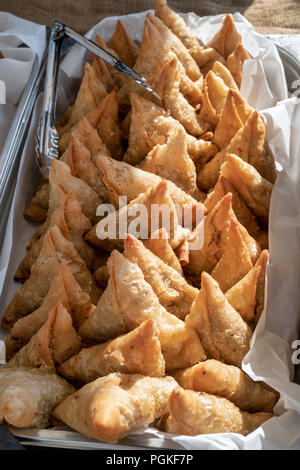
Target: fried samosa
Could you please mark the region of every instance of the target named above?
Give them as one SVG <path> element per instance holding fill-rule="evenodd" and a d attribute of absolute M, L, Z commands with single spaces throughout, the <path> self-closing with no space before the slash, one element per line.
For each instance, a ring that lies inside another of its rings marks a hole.
<path fill-rule="evenodd" d="M 216 50 L 226 59 L 235 49 L 241 42 L 241 36 L 238 32 L 236 28 L 235 23 L 231 15 L 227 14 L 223 20 L 221 28 L 211 40 L 208 44 L 208 46 L 212 47 Z"/>
<path fill-rule="evenodd" d="M 135 93 L 131 93 L 132 117 L 129 136 L 129 145 L 124 157 L 124 161 L 133 165 L 136 165 L 142 161 L 152 149 L 155 145 L 166 143 L 167 136 L 169 132 L 181 126 L 179 122 L 170 116 L 168 112 L 154 103 L 140 96 Z M 205 161 L 214 156 L 217 150 L 212 142 L 201 139 L 197 139 L 187 133 L 187 146 L 189 155 L 195 160 Z"/>
<path fill-rule="evenodd" d="M 49 313 L 55 306 L 59 302 L 71 313 L 73 326 L 77 330 L 90 315 L 94 307 L 91 303 L 88 294 L 84 292 L 74 277 L 66 262 L 63 260 L 59 266 L 51 284 L 49 290 L 40 307 L 30 314 L 18 320 L 12 327 L 11 334 L 16 338 L 21 340 L 25 345 L 30 339 L 43 325 L 46 321 Z"/>
<path fill-rule="evenodd" d="M 166 412 L 169 395 L 176 386 L 175 380 L 170 377 L 161 378 L 147 377 L 135 374 L 128 375 L 115 373 L 89 383 L 62 402 L 54 411 L 55 417 L 74 429 L 92 438 L 106 442 L 115 443 L 128 434 L 152 422 Z"/>
<path fill-rule="evenodd" d="M 158 336 L 159 334 L 154 320 L 150 319 L 145 321 L 139 326 L 130 332 L 115 339 L 86 349 L 82 349 L 79 354 L 70 358 L 58 368 L 58 372 L 71 381 L 81 384 L 91 382 L 96 379 L 114 372 L 118 372 L 130 374 L 139 374 L 147 376 L 160 377 L 164 375 L 165 369 L 165 365 Z"/>
<path fill-rule="evenodd" d="M 249 350 L 252 331 L 239 314 L 229 303 L 220 288 L 217 282 L 208 274 L 203 272 L 201 278 L 201 289 L 197 298 L 192 305 L 190 313 L 186 318 L 186 323 L 194 327 L 198 333 L 208 357 L 214 359 L 223 361 L 228 364 L 241 367 L 242 361 L 245 355 Z"/>
<path fill-rule="evenodd" d="M 180 434 L 194 436 L 199 434 L 232 433 L 238 433 L 243 435 L 247 435 L 263 424 L 263 423 L 274 416 L 270 413 L 250 413 L 242 411 L 227 399 L 201 392 L 197 392 L 177 388 L 171 393 L 168 404 L 169 416 L 161 420 L 158 425 L 160 430 L 174 434 Z"/>
<path fill-rule="evenodd" d="M 144 246 L 165 263 L 174 269 L 183 276 L 183 271 L 180 262 L 170 244 L 168 239 L 168 235 L 165 229 L 162 228 L 152 233 L 149 239 L 144 241 Z"/>
<path fill-rule="evenodd" d="M 250 164 L 244 161 L 236 155 L 228 154 L 226 158 L 226 162 L 221 166 L 221 175 L 223 176 L 234 186 L 248 206 L 257 216 L 266 216 L 269 214 L 271 193 L 272 193 L 273 185 L 259 174 L 257 170 Z"/>
<path fill-rule="evenodd" d="M 75 392 L 75 388 L 65 380 L 53 373 L 33 368 L 20 368 L 16 369 L 10 368 L 4 368 L 0 370 L 0 423 L 6 423 L 19 428 L 46 428 L 52 423 L 52 410 L 69 395 Z"/>
<path fill-rule="evenodd" d="M 138 53 L 139 48 L 137 44 L 131 39 L 122 21 L 117 19 L 115 30 L 113 35 L 108 42 L 108 46 L 117 52 L 118 56 L 123 62 L 131 67 L 135 64 Z"/>
<path fill-rule="evenodd" d="M 69 358 L 80 351 L 81 347 L 81 342 L 72 325 L 72 317 L 59 301 L 49 313 L 48 318 L 44 324 L 23 348 L 8 362 L 7 367 L 35 367 L 47 370 L 55 371 L 57 366 L 61 364 Z"/>
<path fill-rule="evenodd" d="M 159 17 L 165 24 L 182 42 L 188 50 L 200 68 L 210 66 L 217 60 L 222 60 L 222 58 L 217 51 L 212 48 L 204 46 L 199 39 L 192 32 L 188 27 L 183 19 L 170 8 L 168 6 L 166 0 L 155 0 L 155 15 Z"/>
<path fill-rule="evenodd" d="M 124 245 L 124 255 L 130 262 L 135 263 L 139 266 L 143 273 L 145 281 L 149 283 L 157 296 L 161 305 L 169 312 L 175 315 L 179 318 L 183 320 L 189 312 L 192 304 L 198 294 L 198 290 L 187 283 L 184 277 L 172 268 L 166 264 L 145 247 L 141 241 L 137 240 L 134 236 L 128 235 Z"/>
<path fill-rule="evenodd" d="M 234 50 L 228 57 L 226 61 L 226 66 L 231 73 L 237 84 L 240 89 L 242 78 L 243 63 L 247 60 L 251 58 L 250 57 L 248 53 L 242 44 L 238 44 L 236 48 Z"/>
<path fill-rule="evenodd" d="M 267 143 L 266 136 L 266 130 L 264 122 L 262 118 L 256 110 L 250 116 L 243 127 L 236 133 L 228 145 L 219 152 L 206 164 L 198 171 L 198 184 L 201 189 L 209 189 L 215 185 L 220 174 L 221 165 L 226 161 L 226 154 L 235 154 L 247 163 L 253 166 L 260 174 L 263 177 L 272 183 L 274 183 L 276 176 L 275 162 Z"/>
<path fill-rule="evenodd" d="M 195 365 L 188 368 L 175 371 L 172 374 L 180 386 L 184 388 L 199 392 L 202 392 L 223 397 L 229 400 L 242 410 L 250 412 L 272 412 L 277 400 L 276 393 L 260 383 L 255 382 L 246 374 L 240 369 L 234 366 L 227 365 L 215 360 L 211 359 Z"/>
<path fill-rule="evenodd" d="M 79 335 L 86 340 L 105 341 L 118 335 L 123 334 L 137 327 L 144 321 L 150 318 L 156 320 L 162 351 L 166 364 L 166 370 L 179 367 L 183 363 L 193 364 L 206 358 L 202 346 L 194 330 L 174 315 L 166 311 L 164 307 L 160 305 L 159 301 L 152 288 L 145 280 L 142 272 L 138 265 L 129 261 L 117 251 L 113 251 L 108 262 L 110 277 L 107 288 L 104 292 L 91 317 L 79 328 Z"/>

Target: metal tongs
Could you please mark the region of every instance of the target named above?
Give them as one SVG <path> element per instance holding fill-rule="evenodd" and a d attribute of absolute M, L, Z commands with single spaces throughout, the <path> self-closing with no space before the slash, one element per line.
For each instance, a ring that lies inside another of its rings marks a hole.
<path fill-rule="evenodd" d="M 48 177 L 52 159 L 56 159 L 59 157 L 58 148 L 58 142 L 59 136 L 55 126 L 55 118 L 56 98 L 58 71 L 62 38 L 63 39 L 66 35 L 118 70 L 126 74 L 138 84 L 145 88 L 148 92 L 152 93 L 155 97 L 160 98 L 149 86 L 146 79 L 109 52 L 57 20 L 54 20 L 51 25 L 48 52 L 43 102 L 42 110 L 37 132 L 36 143 L 36 148 L 38 164 L 41 172 L 43 176 Z"/>

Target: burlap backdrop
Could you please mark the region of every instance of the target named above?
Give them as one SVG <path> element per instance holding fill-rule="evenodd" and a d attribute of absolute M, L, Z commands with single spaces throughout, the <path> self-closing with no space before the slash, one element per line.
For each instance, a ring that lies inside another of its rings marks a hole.
<path fill-rule="evenodd" d="M 0 0 L 0 10 L 12 13 L 38 23 L 49 24 L 53 18 L 57 18 L 80 32 L 85 32 L 98 22 L 104 17 L 142 11 L 153 7 L 153 0 L 129 0 L 123 1 L 111 0 Z M 186 1 L 178 0 L 169 0 L 169 5 L 177 11 L 187 12 L 192 10 L 199 15 L 212 15 L 221 13 L 238 11 L 244 14 L 260 33 L 300 33 L 300 0 L 190 0 Z"/>

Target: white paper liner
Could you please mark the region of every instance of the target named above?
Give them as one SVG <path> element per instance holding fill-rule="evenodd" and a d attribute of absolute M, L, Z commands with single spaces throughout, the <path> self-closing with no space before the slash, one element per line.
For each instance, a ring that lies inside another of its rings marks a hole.
<path fill-rule="evenodd" d="M 4 81 L 6 88 L 6 104 L 0 104 L 0 154 L 16 109 L 17 104 L 30 76 L 30 75 L 36 55 L 40 61 L 42 58 L 46 43 L 46 30 L 45 26 L 39 25 L 15 16 L 5 12 L 0 12 L 0 50 L 5 57 L 0 60 L 0 80 Z"/>
<path fill-rule="evenodd" d="M 298 199 L 300 192 L 300 103 L 294 99 L 287 99 L 288 95 L 283 68 L 278 52 L 272 42 L 256 33 L 247 20 L 241 14 L 233 14 L 237 27 L 243 38 L 243 43 L 253 58 L 245 63 L 241 90 L 252 106 L 260 110 L 267 120 L 268 140 L 276 160 L 283 168 L 277 179 L 272 196 L 270 214 L 270 259 L 267 269 L 266 305 L 252 340 L 250 351 L 244 359 L 243 368 L 254 380 L 263 380 L 281 393 L 281 398 L 276 410 L 277 416 L 246 437 L 236 434 L 203 435 L 194 437 L 168 435 L 151 428 L 134 433 L 138 445 L 147 445 L 154 435 L 162 440 L 164 447 L 175 444 L 184 449 L 261 449 L 300 448 L 300 387 L 292 382 L 294 370 L 291 358 L 291 342 L 298 337 L 300 324 L 300 219 Z M 17 265 L 25 253 L 25 246 L 35 228 L 21 216 L 29 201 L 36 183 L 38 173 L 34 159 L 34 138 L 38 113 L 35 112 L 21 161 L 17 185 L 8 222 L 4 244 L 0 259 L 0 306 L 2 313 L 19 285 L 12 280 Z M 67 55 L 62 64 L 61 78 L 65 89 L 60 89 L 60 96 L 71 96 L 69 91 L 82 75 L 83 64 L 87 57 L 86 51 L 76 44 Z M 217 31 L 224 16 L 200 18 L 193 14 L 187 14 L 185 19 L 199 37 L 206 42 Z M 140 40 L 146 12 L 121 17 L 133 38 Z M 98 32 L 107 40 L 113 33 L 117 17 L 103 19 L 86 36 L 93 39 Z M 61 107 L 66 107 L 62 98 Z M 0 340 L 0 361 L 1 357 L 1 344 Z"/>

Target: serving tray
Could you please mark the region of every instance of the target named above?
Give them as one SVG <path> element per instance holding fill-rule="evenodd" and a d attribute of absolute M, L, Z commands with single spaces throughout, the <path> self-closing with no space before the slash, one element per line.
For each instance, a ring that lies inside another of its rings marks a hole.
<path fill-rule="evenodd" d="M 88 450 L 124 450 L 161 449 L 166 448 L 163 444 L 162 440 L 154 436 L 149 439 L 149 447 L 138 446 L 136 442 L 134 434 L 127 437 L 118 444 L 111 445 L 88 438 L 66 427 L 59 427 L 45 430 L 33 429 L 19 429 L 9 426 L 9 430 L 18 438 L 21 444 L 25 446 L 46 447 L 52 447 L 69 449 Z M 288 89 L 290 93 L 296 92 L 292 85 L 296 80 L 300 80 L 300 62 L 296 59 L 292 53 L 282 46 L 276 44 L 278 51 L 283 63 L 285 72 Z M 0 193 L 0 213 L 2 213 L 3 208 L 11 196 L 11 187 L 14 183 L 13 178 L 14 172 L 18 165 L 20 150 L 20 146 L 13 146 L 13 141 L 10 141 L 10 158 L 8 163 L 12 165 L 9 185 L 3 186 L 3 194 Z M 168 444 L 168 449 L 180 449 L 181 447 L 169 441 Z M 22 110 L 20 107 L 19 114 L 14 118 L 21 124 L 25 124 L 19 119 L 22 114 Z M 36 71 L 36 85 L 40 79 L 41 70 Z M 0 189 L 3 179 L 3 168 L 0 167 Z M 23 115 L 23 119 L 29 120 L 31 114 Z M 14 130 L 13 135 L 18 135 L 18 126 Z M 298 365 L 298 380 L 300 377 L 300 369 Z M 0 237 L 0 246 L 3 243 Z M 1 234 L 1 225 L 0 227 L 0 236 Z"/>

